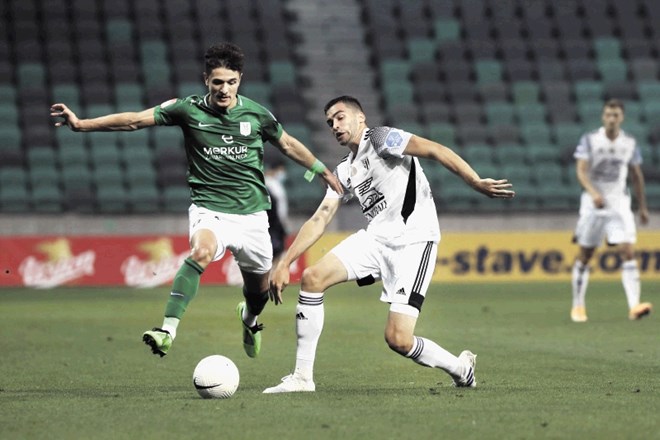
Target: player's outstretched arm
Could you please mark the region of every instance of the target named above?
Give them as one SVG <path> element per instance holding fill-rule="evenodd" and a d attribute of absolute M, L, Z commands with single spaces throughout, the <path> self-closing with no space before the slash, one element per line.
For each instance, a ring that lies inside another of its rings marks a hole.
<path fill-rule="evenodd" d="M 315 157 L 307 147 L 294 137 L 283 131 L 282 135 L 278 141 L 274 143 L 281 152 L 299 164 L 316 174 L 334 191 L 338 194 L 343 194 L 343 189 L 336 176 Z"/>
<path fill-rule="evenodd" d="M 645 182 L 641 166 L 637 165 L 630 165 L 630 173 L 634 194 L 637 201 L 639 215 L 641 224 L 646 225 L 649 220 L 649 214 L 646 201 L 645 188 Z"/>
<path fill-rule="evenodd" d="M 303 224 L 292 244 L 271 273 L 269 295 L 271 300 L 278 304 L 282 304 L 282 292 L 289 283 L 290 277 L 289 269 L 290 265 L 314 244 L 323 234 L 327 226 L 334 216 L 341 202 L 340 198 L 325 198 L 321 203 L 314 214 Z"/>
<path fill-rule="evenodd" d="M 154 114 L 154 108 L 147 109 L 139 112 L 128 112 L 112 114 L 90 119 L 79 119 L 74 112 L 62 103 L 56 103 L 51 106 L 50 111 L 50 116 L 56 118 L 64 118 L 54 124 L 56 127 L 67 126 L 73 131 L 89 132 L 92 131 L 130 131 L 152 126 L 156 125 Z"/>
<path fill-rule="evenodd" d="M 511 190 L 512 184 L 505 179 L 496 180 L 491 178 L 481 178 L 469 164 L 451 149 L 443 145 L 421 137 L 413 135 L 403 153 L 419 157 L 435 160 L 440 163 L 445 167 L 460 177 L 469 185 L 477 191 L 492 198 L 514 198 L 515 192 Z"/>

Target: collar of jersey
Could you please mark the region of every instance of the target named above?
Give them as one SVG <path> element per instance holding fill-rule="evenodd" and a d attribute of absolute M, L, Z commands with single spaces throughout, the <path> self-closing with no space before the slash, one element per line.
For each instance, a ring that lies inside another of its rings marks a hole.
<path fill-rule="evenodd" d="M 216 115 L 224 116 L 228 115 L 232 113 L 240 106 L 242 106 L 242 97 L 237 94 L 237 103 L 235 107 L 231 109 L 229 109 L 225 112 L 221 112 L 217 110 L 212 106 L 207 101 L 210 95 L 208 92 L 204 97 L 202 101 L 198 101 L 198 105 L 204 109 Z"/>

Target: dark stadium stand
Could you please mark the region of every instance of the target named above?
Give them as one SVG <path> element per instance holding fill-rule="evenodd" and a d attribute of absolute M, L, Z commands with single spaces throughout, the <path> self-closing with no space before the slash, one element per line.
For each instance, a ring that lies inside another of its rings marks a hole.
<path fill-rule="evenodd" d="M 412 2 L 424 12 L 413 14 L 420 20 L 412 38 L 406 33 L 409 2 L 393 0 L 382 2 L 362 0 L 368 42 L 396 27 L 407 51 L 404 55 L 379 50 L 382 45 L 372 44 L 388 121 L 394 125 L 400 120 L 399 107 L 391 101 L 389 89 L 406 90 L 411 87 L 415 105 L 430 106 L 435 101 L 446 105 L 430 118 L 422 115 L 415 121 L 430 127 L 432 123 L 443 122 L 445 133 L 431 133 L 432 138 L 457 148 L 482 174 L 505 175 L 516 183 L 520 202 L 502 205 L 500 209 L 576 209 L 580 190 L 574 175 L 572 152 L 581 134 L 599 126 L 603 101 L 609 98 L 621 98 L 627 106 L 624 129 L 636 136 L 643 151 L 646 171 L 658 168 L 659 129 L 660 115 L 656 89 L 659 84 L 657 35 L 653 32 L 649 18 L 660 9 L 653 1 L 587 2 L 583 0 L 561 2 L 543 1 L 538 2 L 465 0 Z M 497 209 L 496 205 L 470 200 L 458 202 L 454 188 L 444 191 L 441 186 L 439 197 L 445 209 Z M 660 201 L 652 196 L 657 186 L 657 173 L 648 172 L 649 204 L 657 210 Z M 390 66 L 400 66 L 398 76 L 389 75 Z M 433 44 L 436 48 L 432 56 L 428 55 Z M 395 97 L 408 99 L 409 93 Z M 422 34 L 418 29 L 431 29 Z"/>
<path fill-rule="evenodd" d="M 386 121 L 451 146 L 470 160 L 481 174 L 506 175 L 518 185 L 516 202 L 497 205 L 481 200 L 427 167 L 443 210 L 575 210 L 579 191 L 573 172 L 572 151 L 582 132 L 598 127 L 603 100 L 616 96 L 626 103 L 625 129 L 638 138 L 644 156 L 650 207 L 660 209 L 660 123 L 660 39 L 655 25 L 660 21 L 660 3 L 653 0 L 566 1 L 472 0 L 354 0 L 361 6 L 364 40 L 370 51 Z M 244 48 L 248 59 L 242 93 L 270 107 L 290 132 L 305 142 L 312 140 L 306 116 L 314 112 L 301 97 L 296 67 L 303 61 L 295 54 L 295 36 L 289 34 L 285 0 L 198 0 L 187 2 L 172 0 L 8 0 L 1 3 L 0 58 L 0 212 L 42 212 L 121 213 L 180 212 L 188 204 L 184 157 L 179 130 L 167 128 L 119 134 L 80 134 L 54 128 L 46 113 L 50 102 L 66 102 L 82 117 L 146 108 L 172 97 L 203 92 L 201 59 L 204 49 L 218 40 L 232 40 Z M 293 211 L 300 209 L 309 188 L 290 179 Z"/>

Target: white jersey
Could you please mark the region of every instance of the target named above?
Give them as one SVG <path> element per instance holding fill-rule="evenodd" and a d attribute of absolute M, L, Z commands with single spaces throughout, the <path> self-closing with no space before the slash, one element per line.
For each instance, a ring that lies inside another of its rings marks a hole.
<path fill-rule="evenodd" d="M 605 199 L 607 205 L 612 207 L 623 204 L 629 197 L 627 186 L 628 169 L 630 165 L 638 165 L 642 163 L 641 154 L 634 137 L 626 134 L 622 129 L 614 140 L 608 139 L 604 126 L 582 136 L 581 140 L 574 153 L 575 158 L 589 161 L 589 178 L 593 185 Z"/>
<path fill-rule="evenodd" d="M 335 174 L 344 188 L 344 202 L 354 197 L 358 199 L 363 213 L 368 221 L 367 231 L 381 242 L 395 246 L 424 241 L 439 242 L 440 234 L 436 209 L 429 184 L 417 158 L 403 154 L 412 134 L 399 129 L 387 127 L 375 127 L 364 132 L 356 154 L 350 153 L 341 161 L 335 170 Z M 342 197 L 329 187 L 325 197 L 339 198 Z"/>

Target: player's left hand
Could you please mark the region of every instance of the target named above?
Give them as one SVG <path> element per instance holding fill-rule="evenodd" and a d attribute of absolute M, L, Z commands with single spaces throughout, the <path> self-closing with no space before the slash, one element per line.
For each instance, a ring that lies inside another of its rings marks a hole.
<path fill-rule="evenodd" d="M 505 198 L 509 199 L 515 197 L 515 192 L 508 188 L 512 188 L 512 184 L 506 179 L 497 180 L 490 178 L 487 178 L 477 181 L 475 189 L 488 196 L 492 198 Z"/>
<path fill-rule="evenodd" d="M 644 225 L 648 224 L 649 220 L 649 213 L 647 209 L 645 208 L 639 210 L 639 214 L 640 222 L 643 226 Z"/>
<path fill-rule="evenodd" d="M 343 188 L 341 184 L 333 172 L 326 168 L 323 173 L 318 176 L 323 179 L 327 185 L 331 188 L 338 194 L 343 196 Z"/>

